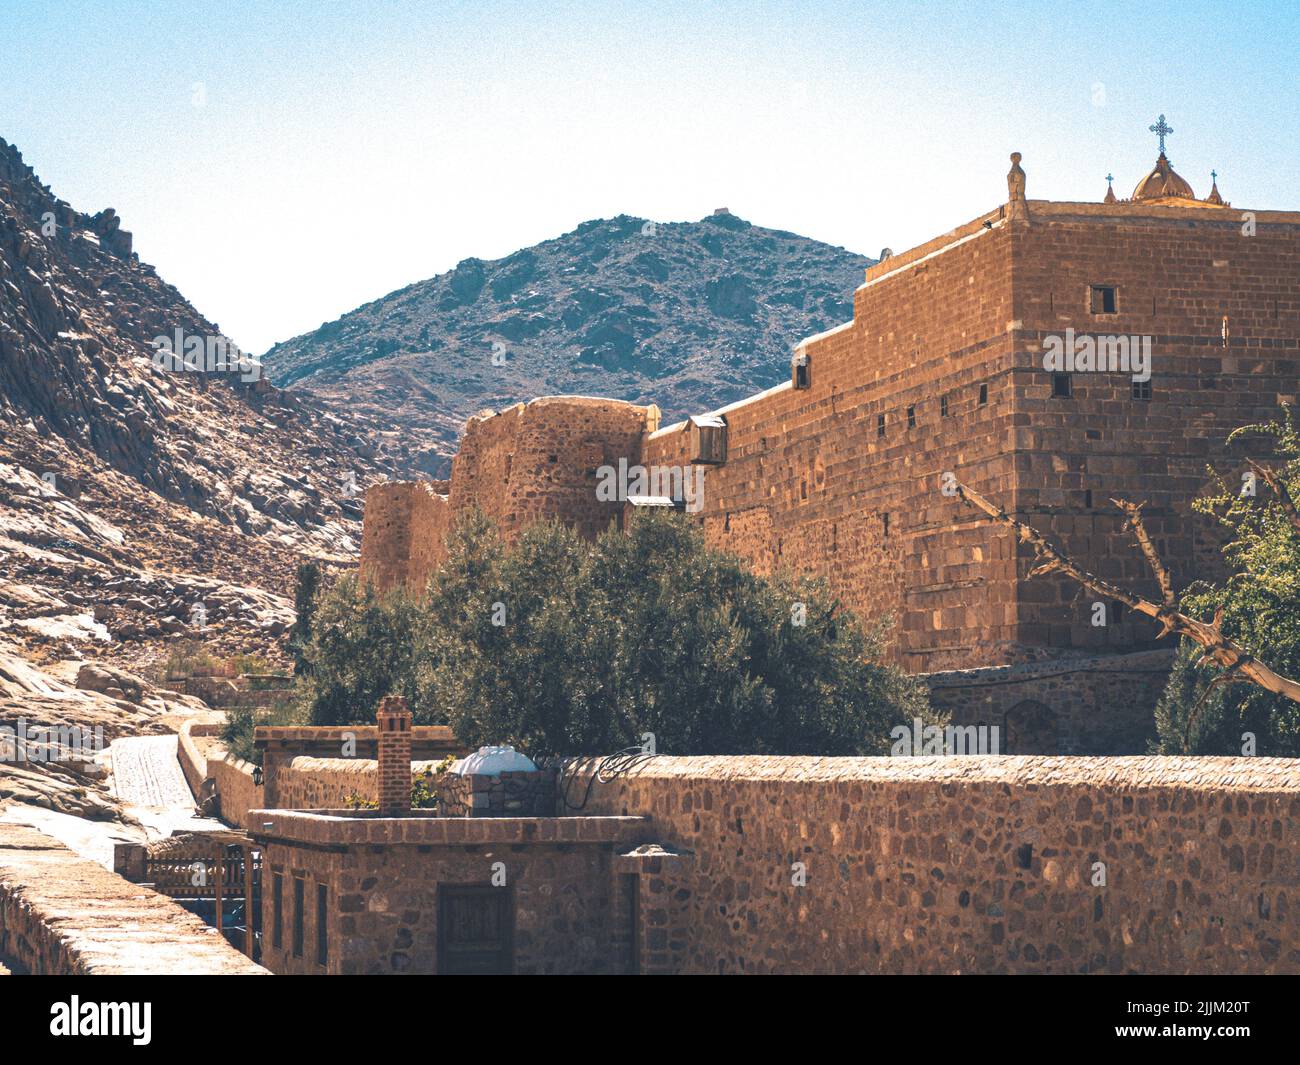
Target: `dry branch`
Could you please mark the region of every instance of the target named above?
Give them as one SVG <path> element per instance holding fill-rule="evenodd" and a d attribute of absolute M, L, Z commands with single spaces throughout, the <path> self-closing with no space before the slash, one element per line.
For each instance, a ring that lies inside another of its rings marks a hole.
<path fill-rule="evenodd" d="M 1132 530 L 1161 590 L 1163 606 L 1173 609 L 1177 604 L 1168 572 L 1159 557 L 1145 527 L 1141 514 L 1141 508 L 1146 504 L 1134 504 L 1127 501 L 1112 499 L 1113 503 L 1125 513 L 1127 519 L 1125 528 Z"/>
<path fill-rule="evenodd" d="M 1115 501 L 1129 516 L 1129 522 L 1160 583 L 1167 602 L 1158 604 L 1113 585 L 1080 567 L 1030 525 L 1012 517 L 975 490 L 958 483 L 958 495 L 997 522 L 1015 530 L 1020 541 L 1031 545 L 1035 549 L 1037 565 L 1030 571 L 1030 576 L 1061 572 L 1093 592 L 1123 603 L 1130 608 L 1159 622 L 1162 628 L 1158 638 L 1173 633 L 1187 637 L 1206 650 L 1204 656 L 1231 673 L 1237 673 L 1264 689 L 1300 703 L 1300 682 L 1277 673 L 1221 633 L 1222 610 L 1217 611 L 1212 623 L 1202 622 L 1179 611 L 1171 591 L 1165 591 L 1169 576 L 1158 560 L 1142 525 L 1139 506 Z"/>

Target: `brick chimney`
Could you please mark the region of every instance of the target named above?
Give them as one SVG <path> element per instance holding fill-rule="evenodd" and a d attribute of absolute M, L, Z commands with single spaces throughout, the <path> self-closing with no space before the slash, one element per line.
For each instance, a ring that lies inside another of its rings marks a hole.
<path fill-rule="evenodd" d="M 402 816 L 410 813 L 412 784 L 411 767 L 412 717 L 403 697 L 391 695 L 382 698 L 377 711 L 378 741 L 378 814 L 387 817 Z"/>

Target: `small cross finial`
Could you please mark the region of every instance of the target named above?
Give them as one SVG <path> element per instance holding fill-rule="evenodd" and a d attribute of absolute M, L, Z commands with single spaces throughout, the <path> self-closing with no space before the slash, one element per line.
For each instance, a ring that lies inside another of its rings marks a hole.
<path fill-rule="evenodd" d="M 1217 182 L 1217 171 L 1213 170 L 1211 172 L 1212 179 L 1212 183 Z"/>
<path fill-rule="evenodd" d="M 1157 134 L 1159 141 L 1159 149 L 1162 156 L 1165 152 L 1165 138 L 1175 131 L 1167 125 L 1165 117 L 1162 113 L 1158 118 L 1157 123 L 1150 126 L 1148 130 Z"/>
<path fill-rule="evenodd" d="M 1114 179 L 1112 174 L 1108 173 L 1106 177 L 1107 183 L 1108 181 L 1108 186 L 1112 184 Z"/>

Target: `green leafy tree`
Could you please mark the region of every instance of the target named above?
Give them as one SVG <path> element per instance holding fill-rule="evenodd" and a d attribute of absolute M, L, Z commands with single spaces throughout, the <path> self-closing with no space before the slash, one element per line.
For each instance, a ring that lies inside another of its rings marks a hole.
<path fill-rule="evenodd" d="M 1222 634 L 1244 647 L 1284 677 L 1300 677 L 1300 520 L 1293 501 L 1300 496 L 1300 440 L 1293 408 L 1284 408 L 1281 420 L 1241 428 L 1229 436 L 1229 442 L 1260 433 L 1272 439 L 1276 458 L 1269 467 L 1252 462 L 1252 479 L 1236 484 L 1220 480 L 1218 494 L 1196 502 L 1197 509 L 1217 518 L 1229 535 L 1223 552 L 1232 572 L 1228 580 L 1216 585 L 1199 583 L 1189 588 L 1183 600 L 1185 611 L 1207 621 L 1221 612 Z M 1300 703 L 1249 682 L 1205 660 L 1200 649 L 1185 641 L 1156 712 L 1159 753 L 1228 754 L 1254 753 L 1270 756 L 1300 756 Z"/>
<path fill-rule="evenodd" d="M 294 675 L 303 675 L 309 667 L 305 655 L 305 649 L 311 640 L 313 619 L 317 596 L 320 588 L 321 569 L 317 563 L 310 561 L 299 564 L 296 572 L 295 591 L 295 606 L 296 618 L 288 636 L 288 648 L 294 659 Z"/>
<path fill-rule="evenodd" d="M 782 575 L 768 580 L 751 574 L 741 559 L 706 547 L 699 527 L 667 513 L 639 516 L 628 534 L 611 531 L 590 545 L 559 524 L 541 523 L 528 528 L 508 550 L 476 515 L 452 535 L 448 561 L 430 585 L 417 668 L 420 706 L 444 708 L 460 739 L 468 743 L 510 742 L 536 755 L 606 753 L 638 744 L 650 732 L 662 753 L 886 753 L 890 728 L 918 717 L 932 721 L 922 685 L 881 664 L 884 625 L 866 631 L 855 617 L 830 600 L 822 583 Z"/>
<path fill-rule="evenodd" d="M 307 668 L 300 688 L 302 709 L 309 723 L 321 726 L 373 721 L 379 700 L 387 694 L 402 694 L 412 703 L 416 694 L 414 653 L 421 614 L 414 602 L 400 592 L 380 596 L 369 583 L 359 588 L 355 575 L 342 577 L 332 589 L 316 596 L 311 639 L 302 651 Z"/>

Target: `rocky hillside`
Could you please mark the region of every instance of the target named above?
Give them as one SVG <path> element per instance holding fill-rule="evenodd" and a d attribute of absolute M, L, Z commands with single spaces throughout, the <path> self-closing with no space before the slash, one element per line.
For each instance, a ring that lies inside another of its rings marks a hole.
<path fill-rule="evenodd" d="M 627 216 L 586 222 L 570 233 L 495 261 L 465 260 L 452 271 L 390 294 L 314 331 L 275 346 L 263 357 L 268 372 L 277 383 L 323 398 L 334 410 L 386 421 L 389 429 L 376 443 L 401 469 L 442 476 L 464 420 L 477 411 L 547 394 L 574 393 L 659 403 L 667 420 L 715 407 L 777 383 L 787 377 L 792 346 L 800 339 L 851 318 L 852 294 L 872 259 L 792 234 L 760 228 L 726 212 L 693 223 L 659 224 Z"/>
<path fill-rule="evenodd" d="M 112 209 L 89 215 L 77 211 L 42 185 L 14 148 L 0 140 L 0 640 L 58 655 L 89 646 L 130 654 L 151 639 L 205 635 L 210 629 L 248 633 L 259 651 L 292 620 L 286 596 L 299 553 L 348 560 L 359 539 L 360 489 L 380 471 L 367 442 L 372 430 L 357 420 L 324 412 L 308 397 L 282 392 L 258 374 L 204 317 L 135 254 Z M 171 358 L 154 341 L 161 336 L 180 342 L 181 358 Z"/>

